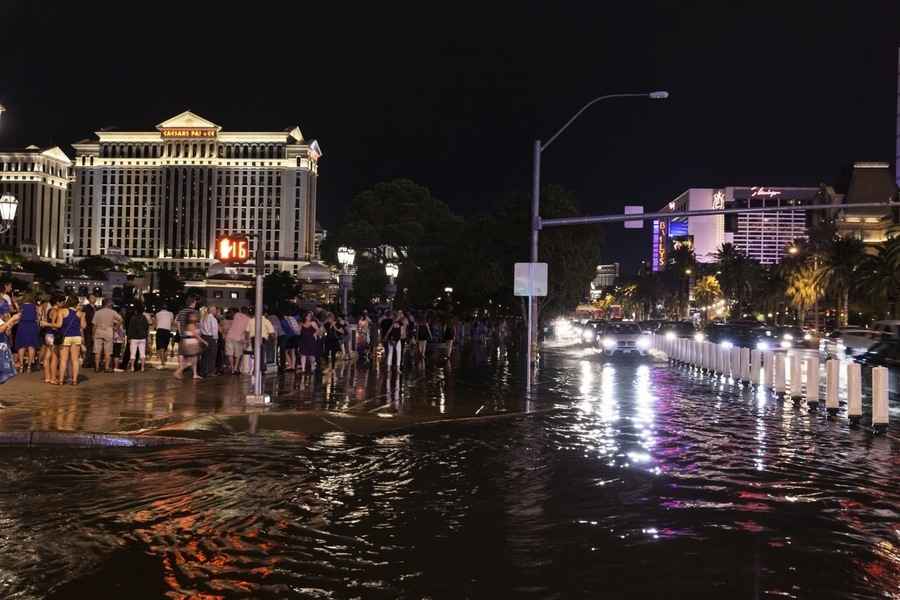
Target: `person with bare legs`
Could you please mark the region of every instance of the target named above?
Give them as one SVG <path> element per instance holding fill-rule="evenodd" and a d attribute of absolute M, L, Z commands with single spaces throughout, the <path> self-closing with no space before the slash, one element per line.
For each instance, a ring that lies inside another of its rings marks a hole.
<path fill-rule="evenodd" d="M 84 313 L 80 311 L 78 298 L 73 295 L 67 298 L 64 306 L 57 310 L 53 326 L 62 334 L 62 345 L 60 349 L 60 355 L 57 379 L 55 383 L 61 386 L 64 382 L 67 368 L 70 372 L 72 385 L 77 385 L 80 365 L 80 357 L 82 342 L 82 332 L 85 325 Z"/>

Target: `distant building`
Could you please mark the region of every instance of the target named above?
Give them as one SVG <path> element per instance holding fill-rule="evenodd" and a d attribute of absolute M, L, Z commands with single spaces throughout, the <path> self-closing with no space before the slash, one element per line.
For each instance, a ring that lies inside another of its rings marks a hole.
<path fill-rule="evenodd" d="M 0 151 L 0 194 L 8 192 L 14 195 L 19 202 L 16 218 L 10 231 L 0 235 L 0 246 L 13 248 L 31 258 L 38 258 L 54 262 L 62 262 L 64 258 L 65 229 L 71 161 L 59 147 L 41 148 L 29 146 L 25 149 Z"/>
<path fill-rule="evenodd" d="M 620 268 L 620 263 L 613 263 L 609 264 L 604 264 L 596 266 L 596 271 L 595 278 L 591 281 L 590 288 L 590 294 L 591 300 L 595 300 L 602 295 L 604 291 L 614 286 L 619 276 Z"/>
<path fill-rule="evenodd" d="M 692 188 L 684 192 L 662 208 L 660 212 L 680 212 L 692 210 L 711 210 L 729 208 L 783 207 L 784 210 L 761 213 L 742 213 L 730 215 L 710 215 L 672 218 L 653 221 L 651 256 L 652 271 L 663 270 L 669 261 L 669 254 L 673 248 L 684 245 L 692 249 L 697 262 L 708 263 L 715 261 L 717 253 L 723 244 L 730 243 L 739 251 L 763 264 L 775 264 L 781 261 L 793 241 L 807 237 L 810 216 L 802 207 L 821 201 L 820 187 L 741 187 Z"/>
<path fill-rule="evenodd" d="M 897 184 L 887 162 L 858 162 L 854 164 L 849 187 L 846 196 L 835 195 L 834 203 L 857 204 L 896 201 L 898 196 Z M 833 215 L 839 235 L 856 238 L 868 243 L 880 243 L 885 241 L 891 229 L 898 225 L 898 211 L 897 207 L 875 208 L 857 208 L 849 207 L 834 211 Z"/>
<path fill-rule="evenodd" d="M 297 127 L 267 132 L 231 132 L 187 110 L 163 122 L 150 131 L 96 131 L 96 137 L 75 142 L 74 179 L 70 209 L 70 238 L 73 260 L 92 255 L 106 255 L 110 248 L 119 248 L 128 260 L 145 263 L 149 268 L 169 268 L 180 272 L 205 271 L 214 261 L 215 239 L 222 234 L 263 232 L 261 243 L 267 270 L 278 269 L 296 273 L 315 257 L 318 161 L 321 154 L 317 141 L 307 141 Z M 258 240 L 255 236 L 250 239 L 251 252 L 255 252 Z M 251 265 L 236 270 L 249 273 Z"/>

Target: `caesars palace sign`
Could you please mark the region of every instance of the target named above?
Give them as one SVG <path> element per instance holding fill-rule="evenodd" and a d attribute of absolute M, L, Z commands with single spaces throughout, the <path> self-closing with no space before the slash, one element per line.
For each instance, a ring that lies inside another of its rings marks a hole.
<path fill-rule="evenodd" d="M 217 129 L 213 127 L 209 127 L 205 128 L 165 128 L 160 130 L 162 138 L 216 138 Z"/>

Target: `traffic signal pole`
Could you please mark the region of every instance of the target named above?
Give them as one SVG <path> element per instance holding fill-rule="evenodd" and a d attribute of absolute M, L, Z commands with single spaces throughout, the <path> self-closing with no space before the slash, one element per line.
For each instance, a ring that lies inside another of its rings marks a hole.
<path fill-rule="evenodd" d="M 265 267 L 264 262 L 265 253 L 263 248 L 264 240 L 262 233 L 262 225 L 261 210 L 258 214 L 258 233 L 256 237 L 255 254 L 255 329 L 253 353 L 254 358 L 253 393 L 246 398 L 248 404 L 268 404 L 270 400 L 268 396 L 263 393 L 262 366 L 264 359 L 262 349 L 262 343 L 263 331 L 262 327 L 263 311 L 263 288 Z"/>

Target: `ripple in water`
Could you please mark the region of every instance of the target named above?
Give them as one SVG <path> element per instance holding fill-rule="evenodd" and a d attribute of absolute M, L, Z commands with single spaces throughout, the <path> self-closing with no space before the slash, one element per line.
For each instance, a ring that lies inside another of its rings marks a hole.
<path fill-rule="evenodd" d="M 587 362 L 576 366 L 579 376 L 556 372 L 554 385 L 573 401 L 565 411 L 519 420 L 363 438 L 343 434 L 238 436 L 203 445 L 127 453 L 116 451 L 3 451 L 0 467 L 0 598 L 401 598 L 532 597 L 536 598 L 655 597 L 810 597 L 879 598 L 900 596 L 900 500 L 897 438 L 875 438 L 748 392 L 722 389 L 664 368 Z"/>

